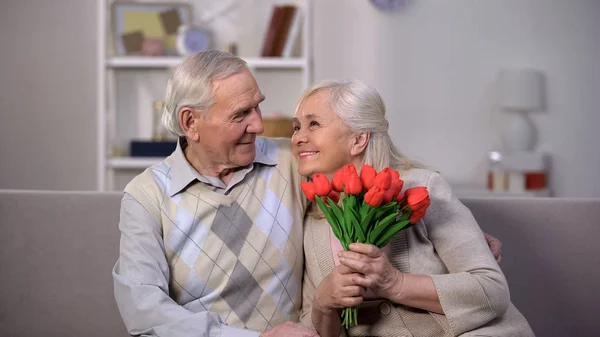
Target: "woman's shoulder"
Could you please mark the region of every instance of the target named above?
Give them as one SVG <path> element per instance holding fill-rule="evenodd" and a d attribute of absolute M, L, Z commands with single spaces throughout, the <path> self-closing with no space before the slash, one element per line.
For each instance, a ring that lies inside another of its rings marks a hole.
<path fill-rule="evenodd" d="M 404 184 L 407 188 L 417 186 L 426 186 L 431 181 L 432 177 L 439 176 L 439 173 L 430 169 L 424 168 L 411 168 L 400 172 L 401 178 L 404 182 Z"/>
<path fill-rule="evenodd" d="M 401 172 L 401 178 L 404 182 L 404 190 L 412 187 L 423 186 L 427 187 L 431 196 L 436 196 L 440 198 L 450 198 L 453 194 L 451 186 L 443 176 L 439 172 L 425 168 L 411 168 L 411 169 Z"/>

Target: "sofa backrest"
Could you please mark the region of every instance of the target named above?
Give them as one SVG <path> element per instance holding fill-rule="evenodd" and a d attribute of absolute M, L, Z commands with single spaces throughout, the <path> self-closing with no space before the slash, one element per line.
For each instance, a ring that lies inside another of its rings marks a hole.
<path fill-rule="evenodd" d="M 549 337 L 580 336 L 598 336 L 600 332 L 600 321 L 597 316 L 600 311 L 600 232 L 600 200 L 580 199 L 537 198 L 491 198 L 487 199 L 462 199 L 463 203 L 471 210 L 483 230 L 499 238 L 503 243 L 503 257 L 500 265 L 508 280 L 512 301 L 528 320 L 537 336 Z"/>
<path fill-rule="evenodd" d="M 115 337 L 127 335 L 114 300 L 111 270 L 117 259 L 119 238 L 118 222 L 121 193 L 10 191 L 0 191 L 0 268 L 2 272 L 0 292 L 0 336 L 22 337 L 37 336 L 108 336 Z M 595 336 L 600 330 L 600 321 L 594 315 L 600 311 L 600 271 L 597 265 L 600 258 L 600 200 L 532 199 L 487 198 L 483 199 L 463 199 L 485 231 L 501 239 L 503 243 L 503 258 L 501 266 L 509 282 L 512 301 L 525 316 L 538 336 Z"/>
<path fill-rule="evenodd" d="M 65 336 L 110 337 L 129 336 L 124 327 L 114 300 L 111 270 L 118 257 L 119 233 L 118 224 L 121 193 L 46 192 L 24 191 L 0 191 L 0 268 L 2 272 L 0 292 L 0 336 L 23 337 L 45 336 L 60 337 Z"/>

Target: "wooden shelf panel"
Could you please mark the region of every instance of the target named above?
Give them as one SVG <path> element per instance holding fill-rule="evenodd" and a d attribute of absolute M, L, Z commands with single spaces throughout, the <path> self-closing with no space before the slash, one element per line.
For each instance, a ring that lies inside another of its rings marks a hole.
<path fill-rule="evenodd" d="M 115 169 L 144 169 L 157 163 L 165 159 L 164 158 L 158 157 L 115 157 L 107 159 L 107 167 Z"/>

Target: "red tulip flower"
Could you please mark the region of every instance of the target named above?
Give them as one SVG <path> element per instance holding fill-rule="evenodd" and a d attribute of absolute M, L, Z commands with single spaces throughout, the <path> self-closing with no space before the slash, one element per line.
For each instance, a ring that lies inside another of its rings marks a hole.
<path fill-rule="evenodd" d="M 405 194 L 403 193 L 399 193 L 395 198 L 396 202 L 400 205 L 400 208 L 403 208 L 405 206 L 406 202 L 404 199 L 405 199 Z"/>
<path fill-rule="evenodd" d="M 419 210 L 411 212 L 409 219 L 411 224 L 415 224 L 416 223 L 425 215 L 426 211 L 425 209 L 419 209 Z"/>
<path fill-rule="evenodd" d="M 335 203 L 337 204 L 338 203 L 340 199 L 340 195 L 334 190 L 333 190 L 326 196 L 328 197 Z M 324 202 L 328 205 L 330 205 L 329 204 L 326 197 L 322 197 Z"/>
<path fill-rule="evenodd" d="M 392 180 L 392 177 L 390 173 L 386 171 L 383 170 L 377 174 L 374 180 L 374 185 L 382 190 L 386 190 L 390 188 Z"/>
<path fill-rule="evenodd" d="M 399 193 L 402 189 L 403 185 L 403 181 L 401 180 L 394 180 L 396 181 L 392 181 L 392 183 L 389 189 L 385 191 L 383 198 L 383 203 L 388 203 L 392 201 Z"/>
<path fill-rule="evenodd" d="M 308 200 L 309 200 L 312 202 L 316 201 L 315 200 L 315 193 L 314 184 L 311 182 L 307 182 L 303 181 L 302 183 L 301 181 L 301 188 Z"/>
<path fill-rule="evenodd" d="M 346 173 L 346 179 L 347 179 L 345 187 L 345 193 L 351 195 L 355 195 L 360 193 L 363 191 L 363 187 L 359 177 L 354 166 L 355 165 L 350 164 L 352 168 L 347 168 Z"/>
<path fill-rule="evenodd" d="M 315 193 L 319 196 L 326 196 L 330 193 L 332 189 L 332 185 L 331 184 L 325 175 L 318 173 L 320 174 L 315 174 L 312 178 L 314 186 Z"/>
<path fill-rule="evenodd" d="M 344 191 L 344 187 L 347 183 L 346 175 L 344 169 L 340 169 L 335 172 L 335 173 L 332 180 L 332 189 L 338 192 L 342 192 Z"/>
<path fill-rule="evenodd" d="M 360 178 L 362 185 L 365 190 L 369 190 L 373 185 L 373 183 L 377 174 L 376 170 L 370 165 L 366 164 L 364 166 L 363 164 L 360 174 Z"/>
<path fill-rule="evenodd" d="M 420 214 L 422 210 L 422 214 L 419 218 L 423 216 L 426 210 L 429 206 L 431 202 L 430 199 L 427 188 L 423 186 L 416 187 L 410 188 L 405 191 L 406 201 L 411 210 L 410 212 Z M 412 220 L 412 213 L 411 215 Z"/>
<path fill-rule="evenodd" d="M 366 192 L 364 196 L 364 201 L 368 204 L 373 207 L 377 207 L 380 206 L 383 200 L 383 196 L 385 191 L 376 186 L 374 186 Z"/>
<path fill-rule="evenodd" d="M 399 180 L 400 178 L 400 173 L 392 168 L 387 167 L 382 170 L 382 171 L 386 171 L 386 172 L 390 173 L 391 177 L 392 177 L 392 181 Z"/>

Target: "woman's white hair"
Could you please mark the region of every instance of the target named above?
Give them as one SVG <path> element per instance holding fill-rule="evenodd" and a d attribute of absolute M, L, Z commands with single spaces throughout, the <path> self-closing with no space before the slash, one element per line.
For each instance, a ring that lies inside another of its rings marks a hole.
<path fill-rule="evenodd" d="M 214 103 L 214 95 L 212 85 L 212 81 L 226 78 L 247 68 L 244 60 L 234 55 L 217 50 L 210 50 L 198 53 L 188 58 L 175 68 L 174 72 L 167 84 L 165 101 L 165 105 L 162 117 L 162 122 L 169 131 L 179 136 L 185 136 L 179 124 L 178 115 L 181 109 L 185 107 L 190 107 L 199 110 L 204 114 L 206 110 Z"/>
<path fill-rule="evenodd" d="M 386 167 L 390 167 L 404 171 L 417 167 L 423 167 L 418 163 L 411 161 L 400 152 L 393 143 L 388 132 L 389 124 L 385 116 L 385 105 L 379 93 L 373 88 L 358 80 L 322 80 L 309 87 L 300 98 L 297 109 L 303 101 L 320 91 L 327 91 L 329 95 L 329 104 L 336 114 L 352 133 L 366 132 L 370 134 L 370 139 L 362 158 L 364 164 L 369 164 L 379 171 Z"/>

